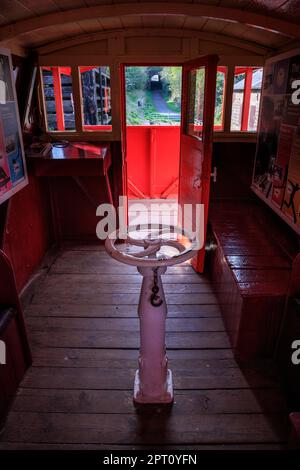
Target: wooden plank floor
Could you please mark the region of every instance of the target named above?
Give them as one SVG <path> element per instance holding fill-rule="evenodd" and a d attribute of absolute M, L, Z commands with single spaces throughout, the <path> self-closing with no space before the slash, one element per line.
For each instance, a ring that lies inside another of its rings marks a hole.
<path fill-rule="evenodd" d="M 160 406 L 135 408 L 132 402 L 132 384 L 137 362 L 139 342 L 139 326 L 136 312 L 141 279 L 134 267 L 123 265 L 109 258 L 101 247 L 83 246 L 69 247 L 60 253 L 46 275 L 35 283 L 32 295 L 25 312 L 34 361 L 22 383 L 0 438 L 0 449 L 159 449 L 276 449 L 285 447 L 288 433 L 286 406 L 281 396 L 275 373 L 267 365 L 246 366 L 242 371 L 234 360 L 224 328 L 216 298 L 206 277 L 197 275 L 188 263 L 169 269 L 163 279 L 169 308 L 167 323 L 167 343 L 170 366 L 173 370 L 175 389 L 175 401 L 171 410 Z"/>

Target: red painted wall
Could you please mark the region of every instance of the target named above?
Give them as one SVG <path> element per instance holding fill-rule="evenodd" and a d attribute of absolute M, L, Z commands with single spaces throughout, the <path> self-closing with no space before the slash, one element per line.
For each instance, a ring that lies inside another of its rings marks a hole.
<path fill-rule="evenodd" d="M 38 266 L 49 247 L 51 242 L 51 222 L 47 186 L 40 178 L 30 177 L 28 185 L 10 199 L 3 242 L 3 249 L 10 259 L 13 265 L 18 289 L 20 291 L 28 281 L 34 271 Z"/>
<path fill-rule="evenodd" d="M 102 203 L 109 203 L 103 176 L 84 176 L 80 177 L 80 182 L 84 188 L 85 194 L 73 178 L 69 176 L 63 177 L 53 177 L 49 178 L 53 193 L 53 197 L 55 202 L 56 212 L 55 218 L 56 222 L 57 237 L 61 240 L 65 240 L 81 242 L 101 242 L 96 236 L 96 226 L 100 219 L 96 214 L 97 207 Z"/>
<path fill-rule="evenodd" d="M 215 142 L 213 145 L 213 156 L 212 167 L 217 166 L 217 182 L 211 184 L 211 189 L 210 196 L 211 200 L 216 200 L 233 199 L 242 200 L 255 199 L 250 187 L 252 182 L 252 177 L 255 155 L 256 143 L 242 142 Z"/>
<path fill-rule="evenodd" d="M 164 191 L 178 178 L 179 170 L 180 134 L 180 126 L 127 126 L 126 130 L 127 154 L 127 169 L 129 182 L 132 181 L 138 190 L 148 197 L 159 198 Z M 129 198 L 139 197 L 129 190 Z M 170 198 L 178 193 L 175 188 L 175 193 L 170 194 Z"/>

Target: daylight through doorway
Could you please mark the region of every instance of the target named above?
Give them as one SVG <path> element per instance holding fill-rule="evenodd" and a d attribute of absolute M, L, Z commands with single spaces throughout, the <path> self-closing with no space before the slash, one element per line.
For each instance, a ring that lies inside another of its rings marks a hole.
<path fill-rule="evenodd" d="M 180 142 L 182 68 L 177 66 L 129 66 L 125 67 L 126 117 L 126 149 L 128 200 L 128 214 L 129 224 L 136 223 L 137 217 L 140 223 L 158 223 L 177 224 L 177 212 Z"/>

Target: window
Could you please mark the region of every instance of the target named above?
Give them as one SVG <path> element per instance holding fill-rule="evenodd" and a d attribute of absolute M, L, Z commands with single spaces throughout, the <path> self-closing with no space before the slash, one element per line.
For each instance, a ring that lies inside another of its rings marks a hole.
<path fill-rule="evenodd" d="M 79 68 L 81 80 L 82 102 L 83 126 L 83 131 L 112 131 L 111 97 L 110 68 L 106 66 L 82 66 Z"/>
<path fill-rule="evenodd" d="M 179 126 L 181 119 L 181 95 L 182 67 L 178 66 L 164 66 L 157 65 L 153 66 L 129 66 L 125 68 L 126 102 L 126 124 L 132 126 Z"/>
<path fill-rule="evenodd" d="M 217 67 L 216 88 L 215 110 L 214 121 L 214 131 L 222 131 L 224 127 L 224 113 L 225 91 L 226 75 L 227 71 L 227 67 L 223 66 Z"/>
<path fill-rule="evenodd" d="M 262 81 L 262 77 L 263 69 L 255 67 L 235 67 L 233 95 L 232 102 L 231 125 L 231 131 L 237 131 L 254 132 L 257 130 L 259 109 Z"/>
<path fill-rule="evenodd" d="M 205 67 L 200 67 L 200 68 L 191 70 L 189 73 L 189 84 L 188 113 L 188 123 L 187 134 L 202 139 L 204 108 L 205 82 Z"/>
<path fill-rule="evenodd" d="M 46 118 L 47 130 L 51 132 L 54 131 L 75 131 L 75 119 L 73 99 L 72 83 L 71 68 L 58 66 L 52 67 L 41 67 L 43 90 Z"/>

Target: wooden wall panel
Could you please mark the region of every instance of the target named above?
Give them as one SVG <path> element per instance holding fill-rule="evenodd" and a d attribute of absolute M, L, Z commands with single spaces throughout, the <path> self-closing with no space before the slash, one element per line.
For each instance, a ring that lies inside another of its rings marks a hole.
<path fill-rule="evenodd" d="M 175 54 L 181 54 L 182 50 L 182 40 L 177 37 L 153 37 L 149 38 L 145 37 L 130 37 L 126 39 L 126 54 L 142 54 L 146 55 L 153 54 L 160 55 Z"/>
<path fill-rule="evenodd" d="M 29 177 L 29 185 L 10 199 L 8 214 L 3 244 L 3 250 L 10 258 L 14 268 L 18 290 L 20 291 L 28 281 L 34 271 L 38 266 L 50 245 L 51 239 L 51 213 L 48 201 L 47 187 L 44 182 L 33 177 Z"/>
<path fill-rule="evenodd" d="M 59 50 L 59 55 L 64 55 L 77 56 L 82 54 L 83 56 L 87 51 L 91 52 L 91 45 L 90 43 L 88 44 L 84 44 L 76 46 L 76 48 L 72 47 Z M 92 43 L 93 51 L 97 51 L 97 55 L 103 55 L 107 54 L 108 50 L 108 42 L 107 40 L 103 40 L 101 41 L 96 41 Z"/>

